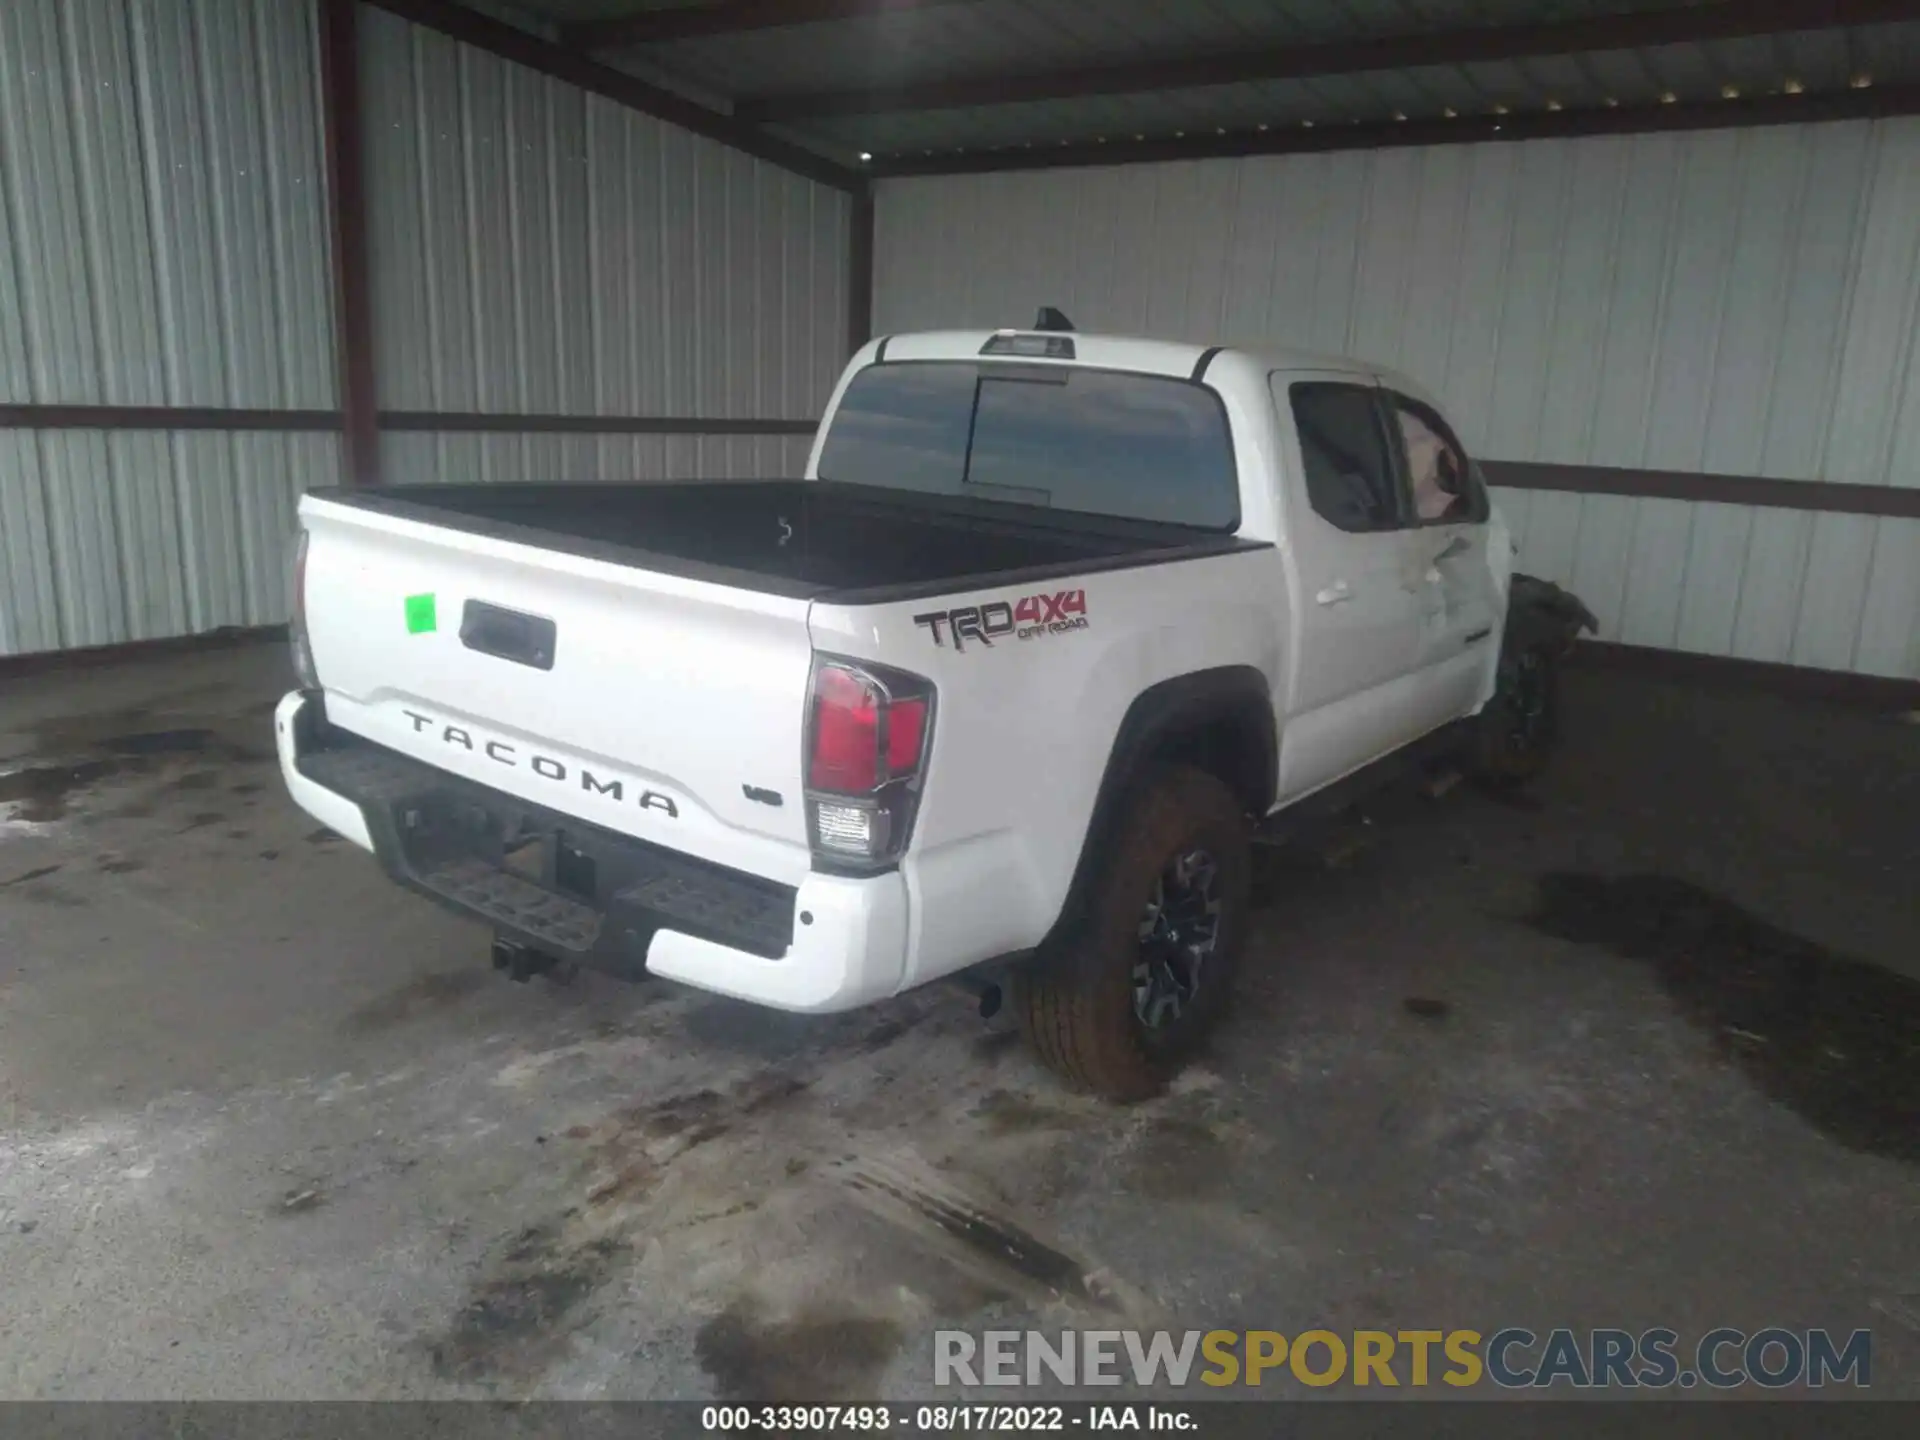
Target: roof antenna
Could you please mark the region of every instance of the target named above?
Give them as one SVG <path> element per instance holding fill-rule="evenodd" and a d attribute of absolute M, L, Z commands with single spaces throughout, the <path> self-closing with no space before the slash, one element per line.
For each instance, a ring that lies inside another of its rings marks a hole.
<path fill-rule="evenodd" d="M 1038 313 L 1034 328 L 1038 332 L 1073 332 L 1075 327 L 1068 317 L 1060 310 L 1051 306 L 1042 306 Z"/>

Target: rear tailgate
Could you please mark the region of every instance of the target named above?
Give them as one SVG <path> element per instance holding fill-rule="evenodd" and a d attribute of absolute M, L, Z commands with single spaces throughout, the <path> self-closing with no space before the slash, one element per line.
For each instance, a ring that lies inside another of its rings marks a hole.
<path fill-rule="evenodd" d="M 299 512 L 309 535 L 305 576 L 307 630 L 330 722 L 382 745 L 548 809 L 733 868 L 796 885 L 810 868 L 801 774 L 803 720 L 811 659 L 807 598 L 753 591 L 411 519 L 309 495 Z"/>

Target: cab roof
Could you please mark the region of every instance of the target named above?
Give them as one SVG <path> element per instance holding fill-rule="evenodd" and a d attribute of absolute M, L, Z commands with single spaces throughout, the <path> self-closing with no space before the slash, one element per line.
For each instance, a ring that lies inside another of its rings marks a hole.
<path fill-rule="evenodd" d="M 874 341 L 867 361 L 980 361 L 986 346 L 998 338 L 1015 337 L 1036 341 L 1059 338 L 1073 342 L 1074 353 L 1071 359 L 1021 354 L 984 356 L 1036 364 L 1078 365 L 1182 378 L 1194 377 L 1204 359 L 1226 355 L 1245 358 L 1267 369 L 1328 371 L 1383 380 L 1417 390 L 1404 376 L 1362 360 L 1291 348 L 1213 346 L 1138 337 L 1074 331 L 1041 331 L 1017 328 L 996 330 L 954 330 L 898 333 Z"/>

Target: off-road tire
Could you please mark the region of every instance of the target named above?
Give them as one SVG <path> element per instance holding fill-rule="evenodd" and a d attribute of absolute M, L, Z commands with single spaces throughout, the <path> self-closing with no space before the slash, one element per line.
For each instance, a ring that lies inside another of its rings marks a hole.
<path fill-rule="evenodd" d="M 1556 748 L 1560 729 L 1560 662 L 1558 654 L 1545 646 L 1523 650 L 1511 660 L 1503 658 L 1494 694 L 1473 723 L 1466 761 L 1469 774 L 1480 785 L 1497 790 L 1517 789 L 1534 779 L 1546 766 Z M 1537 700 L 1543 710 L 1526 743 L 1515 742 L 1516 706 L 1523 703 L 1521 665 L 1532 669 L 1525 682 L 1537 687 Z"/>
<path fill-rule="evenodd" d="M 1078 1086 L 1113 1100 L 1130 1101 L 1153 1097 L 1202 1042 L 1223 1011 L 1248 921 L 1250 874 L 1248 826 L 1237 800 L 1221 781 L 1193 767 L 1171 766 L 1153 771 L 1138 788 L 1113 835 L 1080 924 L 1069 938 L 1016 973 L 1012 987 L 1014 1007 L 1029 1041 L 1041 1061 Z M 1205 849 L 1215 860 L 1220 919 L 1216 941 L 1189 1006 L 1176 1020 L 1150 1031 L 1135 1011 L 1133 969 L 1140 947 L 1140 924 L 1157 880 L 1174 857 L 1193 849 Z"/>

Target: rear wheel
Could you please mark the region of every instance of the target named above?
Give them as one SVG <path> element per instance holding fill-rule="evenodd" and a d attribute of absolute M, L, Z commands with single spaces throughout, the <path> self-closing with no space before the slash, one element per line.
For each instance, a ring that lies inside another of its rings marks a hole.
<path fill-rule="evenodd" d="M 1079 1085 L 1111 1098 L 1130 1101 L 1154 1095 L 1199 1045 L 1223 1011 L 1247 920 L 1250 866 L 1246 825 L 1235 798 L 1219 780 L 1199 770 L 1176 766 L 1156 773 L 1137 795 L 1114 839 L 1080 932 L 1015 978 L 1015 1002 L 1024 1030 L 1042 1061 Z"/>
<path fill-rule="evenodd" d="M 1559 737 L 1559 661 L 1554 654 L 1538 646 L 1521 649 L 1501 659 L 1495 692 L 1476 721 L 1470 765 L 1476 780 L 1500 788 L 1512 788 L 1533 779 L 1545 766 Z"/>

